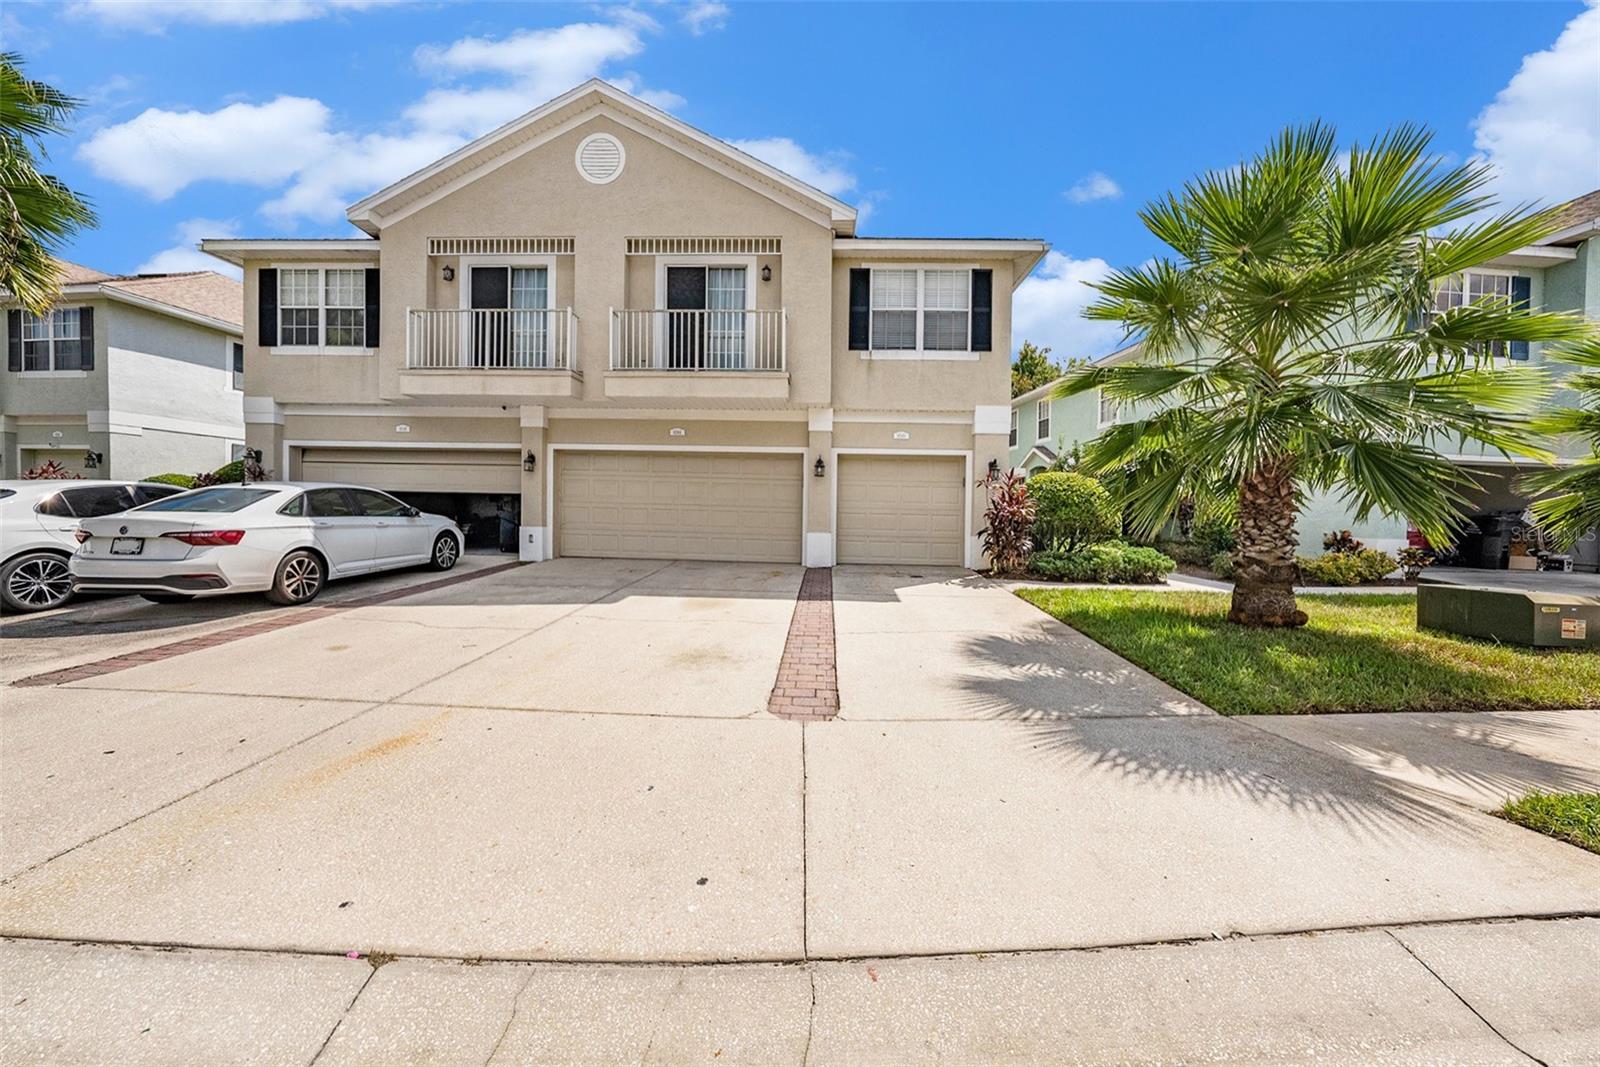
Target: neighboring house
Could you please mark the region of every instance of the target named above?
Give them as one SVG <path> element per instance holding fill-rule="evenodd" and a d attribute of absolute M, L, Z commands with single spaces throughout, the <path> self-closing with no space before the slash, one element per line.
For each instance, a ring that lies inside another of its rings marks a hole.
<path fill-rule="evenodd" d="M 1600 194 L 1599 189 L 1560 206 L 1556 232 L 1545 240 L 1470 270 L 1436 291 L 1436 306 L 1441 310 L 1486 296 L 1500 296 L 1553 310 L 1577 311 L 1600 322 Z M 1029 474 L 1047 467 L 1056 454 L 1092 439 L 1122 417 L 1116 404 L 1092 392 L 1051 400 L 1055 382 L 1018 396 L 1012 402 L 1011 467 Z M 1452 457 L 1478 481 L 1480 488 L 1471 495 L 1467 511 L 1477 522 L 1461 547 L 1473 559 L 1503 560 L 1508 524 L 1525 509 L 1529 499 L 1515 484 L 1516 475 L 1527 468 L 1474 443 Z M 1407 545 L 1407 522 L 1375 514 L 1361 524 L 1337 498 L 1316 495 L 1306 502 L 1297 524 L 1303 554 L 1319 553 L 1324 533 L 1347 528 L 1371 547 L 1393 550 Z M 1543 345 L 1521 342 L 1506 345 L 1497 355 L 1508 362 L 1544 363 Z M 1574 551 L 1581 565 L 1600 564 L 1600 544 L 1590 538 Z M 1136 343 L 1095 361 L 1103 366 L 1137 358 L 1140 348 Z M 1564 442 L 1563 448 L 1580 455 L 1581 442 Z M 1550 365 L 1558 376 L 1567 372 L 1560 364 Z M 1571 394 L 1558 394 L 1555 403 L 1568 402 Z"/>
<path fill-rule="evenodd" d="M 51 459 L 83 477 L 136 480 L 160 473 L 210 471 L 236 457 L 243 448 L 241 284 L 213 272 L 113 275 L 62 261 L 62 296 L 49 315 L 33 315 L 0 297 L 6 338 L 6 366 L 0 377 L 0 478 L 11 479 Z"/>
<path fill-rule="evenodd" d="M 1047 251 L 1041 240 L 857 238 L 855 209 L 615 88 L 592 80 L 350 207 L 348 217 L 367 237 L 331 240 L 206 240 L 201 247 L 245 268 L 247 438 L 285 478 L 364 482 L 468 523 L 471 543 L 493 543 L 498 515 L 512 515 L 523 560 L 567 556 L 976 565 L 987 468 L 1005 463 L 1012 291 Z"/>

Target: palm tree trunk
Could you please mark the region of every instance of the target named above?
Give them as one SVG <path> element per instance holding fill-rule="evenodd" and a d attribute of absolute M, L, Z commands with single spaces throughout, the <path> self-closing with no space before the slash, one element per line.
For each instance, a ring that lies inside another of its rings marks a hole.
<path fill-rule="evenodd" d="M 1295 520 L 1297 513 L 1292 460 L 1280 459 L 1262 463 L 1244 480 L 1239 489 L 1238 528 L 1233 594 L 1228 620 L 1249 626 L 1294 627 L 1306 624 L 1307 616 L 1297 608 L 1294 586 L 1297 577 Z"/>

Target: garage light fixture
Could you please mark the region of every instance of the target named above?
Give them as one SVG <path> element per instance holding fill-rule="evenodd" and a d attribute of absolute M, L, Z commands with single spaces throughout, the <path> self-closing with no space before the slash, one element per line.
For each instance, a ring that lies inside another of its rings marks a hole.
<path fill-rule="evenodd" d="M 826 467 L 823 458 L 819 456 L 814 465 L 814 473 L 815 477 L 821 478 L 825 476 Z"/>
<path fill-rule="evenodd" d="M 455 269 L 451 266 L 447 265 L 443 267 L 442 274 L 443 280 L 446 282 L 452 282 L 455 277 Z"/>
<path fill-rule="evenodd" d="M 530 450 L 526 452 L 522 462 L 522 468 L 524 471 L 531 472 L 535 471 L 537 459 L 535 453 Z"/>
<path fill-rule="evenodd" d="M 990 459 L 988 466 L 988 474 L 991 479 L 997 479 L 1000 473 L 1000 466 L 997 459 Z"/>
<path fill-rule="evenodd" d="M 770 265 L 764 265 L 761 269 L 760 275 L 763 282 L 770 282 L 772 277 L 772 273 Z"/>
<path fill-rule="evenodd" d="M 83 464 L 86 469 L 98 469 L 104 458 L 102 453 L 91 450 L 87 450 L 85 454 Z"/>

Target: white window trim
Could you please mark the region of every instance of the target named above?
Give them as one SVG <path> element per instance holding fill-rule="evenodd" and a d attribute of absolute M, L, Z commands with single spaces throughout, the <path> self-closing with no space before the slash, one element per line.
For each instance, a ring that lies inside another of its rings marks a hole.
<path fill-rule="evenodd" d="M 1053 422 L 1049 399 L 1041 399 L 1036 402 L 1035 422 L 1036 444 L 1048 442 L 1053 428 Z"/>
<path fill-rule="evenodd" d="M 331 270 L 370 270 L 370 265 L 345 263 L 274 262 L 268 265 L 275 271 L 290 270 L 315 270 L 319 272 L 317 289 L 318 299 L 318 336 L 324 338 L 326 325 L 326 283 L 325 272 Z M 377 350 L 369 346 L 293 345 L 279 345 L 268 347 L 268 355 L 375 355 Z M 277 332 L 282 333 L 281 275 L 279 275 L 278 312 Z"/>
<path fill-rule="evenodd" d="M 1008 447 L 1015 448 L 1018 446 L 1020 439 L 1020 412 L 1018 408 L 1012 407 L 1010 415 L 1010 423 Z"/>
<path fill-rule="evenodd" d="M 1470 303 L 1471 276 L 1518 278 L 1526 277 L 1530 279 L 1530 301 L 1531 303 L 1532 275 L 1522 271 L 1510 269 L 1474 267 L 1462 270 L 1446 277 L 1459 279 L 1463 301 L 1462 307 Z M 1513 359 L 1510 355 L 1510 342 L 1503 342 L 1505 349 L 1505 355 L 1494 355 L 1491 351 L 1487 356 L 1491 366 L 1529 365 L 1532 361 L 1534 341 L 1529 343 L 1528 356 L 1523 359 Z M 1436 309 L 1431 309 L 1429 314 L 1440 314 Z"/>
<path fill-rule="evenodd" d="M 93 305 L 75 305 L 53 307 L 43 316 L 50 324 L 50 335 L 47 341 L 47 349 L 49 356 L 49 367 L 45 369 L 26 370 L 25 333 L 19 341 L 24 347 L 22 368 L 17 373 L 23 377 L 43 379 L 51 378 L 64 379 L 87 377 L 91 372 L 83 369 L 56 369 L 56 338 L 54 334 L 53 319 L 55 311 L 76 310 L 80 313 L 78 338 L 81 352 L 82 330 L 82 311 Z M 23 309 L 23 317 L 30 313 Z M 19 321 L 19 330 L 23 328 Z"/>
<path fill-rule="evenodd" d="M 1109 421 L 1103 418 L 1107 399 L 1102 388 L 1097 388 L 1096 393 L 1097 429 L 1104 429 L 1120 423 L 1121 404 L 1113 399 L 1114 415 Z"/>
<path fill-rule="evenodd" d="M 244 387 L 243 372 L 234 372 L 234 348 L 236 344 L 243 345 L 243 339 L 227 336 L 224 340 L 224 369 L 230 384 L 230 388 L 234 391 L 242 392 Z"/>
<path fill-rule="evenodd" d="M 502 268 L 508 270 L 516 268 L 542 268 L 546 270 L 546 312 L 556 309 L 557 257 L 553 254 L 502 254 L 459 255 L 457 266 L 458 307 L 463 310 L 471 310 L 471 270 L 475 268 Z M 458 348 L 464 366 L 471 366 L 472 349 L 470 316 L 463 315 L 458 324 Z M 508 273 L 507 284 L 508 305 L 510 296 L 510 280 Z M 568 345 L 574 343 L 574 339 L 568 339 Z M 553 341 L 550 347 L 553 356 L 554 348 Z"/>
<path fill-rule="evenodd" d="M 912 349 L 896 349 L 878 350 L 871 347 L 872 314 L 869 278 L 868 349 L 859 353 L 861 359 L 873 360 L 970 361 L 980 360 L 986 353 L 971 351 L 971 339 L 973 320 L 970 272 L 979 268 L 975 263 L 875 262 L 855 264 L 856 267 L 873 271 L 915 271 L 917 275 L 917 295 L 916 320 L 917 346 Z M 924 274 L 929 271 L 965 271 L 969 273 L 967 324 L 968 350 L 928 350 L 923 348 L 924 313 L 928 310 L 924 303 Z"/>

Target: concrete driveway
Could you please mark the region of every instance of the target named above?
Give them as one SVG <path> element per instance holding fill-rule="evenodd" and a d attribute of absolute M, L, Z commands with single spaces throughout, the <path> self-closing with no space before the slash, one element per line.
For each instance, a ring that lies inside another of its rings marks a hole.
<path fill-rule="evenodd" d="M 964 572 L 837 567 L 832 585 L 840 716 L 828 722 L 789 722 L 767 713 L 803 573 L 799 567 L 569 560 L 504 571 L 63 684 L 5 688 L 0 717 L 0 924 L 39 1010 L 95 1020 L 71 975 L 128 969 L 174 991 L 235 957 L 279 961 L 246 965 L 239 980 L 258 996 L 304 971 L 307 1033 L 334 1051 L 371 1059 L 375 1045 L 327 1044 L 366 983 L 327 956 L 703 965 L 692 1004 L 714 1005 L 731 982 L 753 1016 L 804 1020 L 826 972 L 781 968 L 1600 912 L 1600 858 L 1485 815 L 1482 792 L 1429 768 L 1454 759 L 1360 756 L 1352 748 L 1409 750 L 1405 726 L 1360 738 L 1221 718 L 1004 591 Z M 1600 785 L 1595 712 L 1503 725 L 1522 738 L 1499 744 L 1491 715 L 1457 740 L 1502 781 Z M 431 972 L 420 962 L 370 1010 L 441 998 L 501 1005 L 512 1013 L 535 971 Z M 626 978 L 611 969 L 571 974 L 542 993 L 582 1015 Z M 186 946 L 212 962 L 76 955 L 117 945 Z M 1328 941 L 1330 976 L 1353 945 L 1377 953 L 1371 966 L 1410 968 L 1391 943 Z M 502 1006 L 460 1021 L 506 1035 Z M 777 965 L 751 980 L 716 968 L 737 960 Z M 5 643 L 43 664 L 27 637 Z"/>

